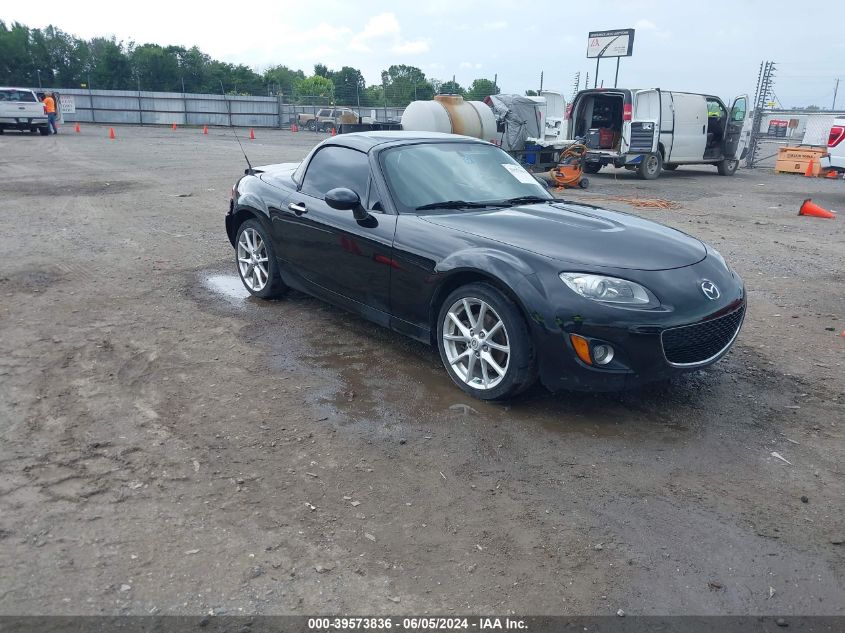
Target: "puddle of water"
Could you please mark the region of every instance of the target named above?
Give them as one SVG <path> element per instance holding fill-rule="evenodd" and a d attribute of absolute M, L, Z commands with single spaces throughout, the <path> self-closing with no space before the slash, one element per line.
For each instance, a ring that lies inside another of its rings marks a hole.
<path fill-rule="evenodd" d="M 240 303 L 246 300 L 250 296 L 239 277 L 232 275 L 217 274 L 208 276 L 203 279 L 204 285 L 212 291 L 223 296 L 227 300 L 233 303 Z"/>

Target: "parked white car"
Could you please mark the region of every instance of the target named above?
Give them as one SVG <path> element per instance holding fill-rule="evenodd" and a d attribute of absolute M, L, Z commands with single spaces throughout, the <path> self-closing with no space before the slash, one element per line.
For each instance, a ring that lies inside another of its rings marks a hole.
<path fill-rule="evenodd" d="M 612 89 L 586 89 L 578 93 L 572 103 L 568 133 L 570 139 L 583 138 L 589 150 L 586 157 L 585 172 L 595 173 L 608 164 L 635 170 L 642 179 L 655 179 L 664 169 L 672 170 L 683 164 L 713 164 L 722 175 L 734 175 L 740 160 L 744 157 L 751 128 L 749 101 L 747 95 L 737 97 L 729 110 L 721 98 L 711 95 L 666 91 L 659 89 Z"/>
<path fill-rule="evenodd" d="M 28 88 L 6 87 L 0 87 L 0 135 L 6 129 L 14 129 L 22 131 L 39 132 L 43 135 L 49 135 L 48 121 L 45 107 L 39 100 L 34 92 Z"/>
<path fill-rule="evenodd" d="M 840 172 L 845 172 L 845 117 L 837 117 L 829 133 L 828 146 L 828 154 L 820 158 L 820 165 L 823 170 L 834 170 Z"/>

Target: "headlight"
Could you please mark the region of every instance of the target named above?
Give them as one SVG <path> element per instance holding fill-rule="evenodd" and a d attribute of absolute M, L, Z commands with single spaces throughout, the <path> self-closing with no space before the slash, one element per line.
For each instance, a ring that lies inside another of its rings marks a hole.
<path fill-rule="evenodd" d="M 644 306 L 652 303 L 651 294 L 642 286 L 630 281 L 606 276 L 580 273 L 565 273 L 560 273 L 560 278 L 572 290 L 583 297 L 607 303 Z"/>

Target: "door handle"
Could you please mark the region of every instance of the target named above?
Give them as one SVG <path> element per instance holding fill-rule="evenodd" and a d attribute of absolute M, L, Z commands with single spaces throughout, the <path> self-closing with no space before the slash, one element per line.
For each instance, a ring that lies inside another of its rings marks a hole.
<path fill-rule="evenodd" d="M 289 209 L 298 215 L 303 215 L 301 214 L 307 213 L 307 209 L 304 204 L 294 203 L 290 203 L 288 206 Z"/>

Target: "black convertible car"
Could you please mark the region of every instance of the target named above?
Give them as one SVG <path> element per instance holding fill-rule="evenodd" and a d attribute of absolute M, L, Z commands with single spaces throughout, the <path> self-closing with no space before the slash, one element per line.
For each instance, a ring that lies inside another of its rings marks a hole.
<path fill-rule="evenodd" d="M 712 364 L 727 352 L 741 328 L 747 303 L 743 283 L 718 252 L 689 235 L 630 215 L 555 199 L 531 174 L 495 145 L 463 136 L 402 132 L 369 132 L 330 137 L 314 148 L 302 163 L 250 168 L 233 188 L 226 226 L 242 281 L 252 295 L 270 299 L 293 287 L 361 315 L 369 320 L 438 347 L 449 376 L 466 392 L 483 400 L 513 397 L 539 379 L 549 389 L 617 390 Z"/>

